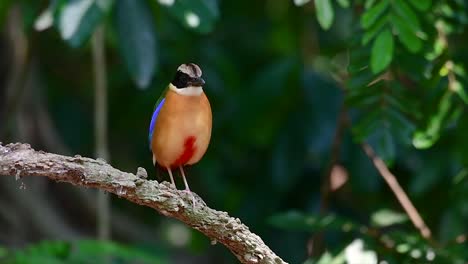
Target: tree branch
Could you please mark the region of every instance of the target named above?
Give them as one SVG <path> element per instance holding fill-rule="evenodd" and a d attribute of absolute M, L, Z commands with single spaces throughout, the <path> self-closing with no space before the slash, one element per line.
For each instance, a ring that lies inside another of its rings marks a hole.
<path fill-rule="evenodd" d="M 372 161 L 374 165 L 384 179 L 387 183 L 390 188 L 395 195 L 399 202 L 406 212 L 415 227 L 419 230 L 421 235 L 425 238 L 431 240 L 431 231 L 425 223 L 423 219 L 403 189 L 399 184 L 396 178 L 390 171 L 381 158 L 376 155 L 376 154 L 369 144 L 363 143 L 362 147 L 367 155 Z"/>
<path fill-rule="evenodd" d="M 132 202 L 153 208 L 165 216 L 175 218 L 206 235 L 214 242 L 219 242 L 225 245 L 238 259 L 242 263 L 286 263 L 279 257 L 264 243 L 260 237 L 248 230 L 250 229 L 238 219 L 230 216 L 225 212 L 215 210 L 208 207 L 201 198 L 195 195 L 197 207 L 193 208 L 191 195 L 186 192 L 174 189 L 168 182 L 159 183 L 154 180 L 146 180 L 147 174 L 143 168 L 139 168 L 136 174 L 123 172 L 114 168 L 101 159 L 96 160 L 79 156 L 70 157 L 34 150 L 27 144 L 18 143 L 5 145 L 0 144 L 0 175 L 20 177 L 27 176 L 43 176 L 59 182 L 66 182 L 74 185 L 95 188 L 115 194 Z"/>

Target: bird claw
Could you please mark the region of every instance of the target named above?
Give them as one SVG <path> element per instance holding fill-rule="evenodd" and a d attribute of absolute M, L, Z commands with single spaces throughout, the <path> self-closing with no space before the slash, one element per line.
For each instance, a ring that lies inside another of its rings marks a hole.
<path fill-rule="evenodd" d="M 192 208 L 194 209 L 196 206 L 196 202 L 194 194 L 190 191 L 190 190 L 186 189 L 182 191 L 185 192 L 192 197 Z"/>

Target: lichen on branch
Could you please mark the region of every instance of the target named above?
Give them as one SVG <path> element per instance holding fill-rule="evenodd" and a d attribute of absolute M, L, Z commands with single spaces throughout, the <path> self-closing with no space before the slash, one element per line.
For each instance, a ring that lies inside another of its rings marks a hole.
<path fill-rule="evenodd" d="M 183 222 L 187 225 L 201 232 L 211 239 L 224 245 L 236 256 L 241 263 L 286 263 L 271 250 L 262 240 L 259 236 L 253 233 L 237 218 L 231 217 L 225 212 L 209 208 L 201 198 L 195 195 L 195 206 L 192 205 L 192 197 L 188 192 L 176 190 L 167 182 L 160 183 L 154 180 L 147 180 L 147 171 L 139 167 L 136 174 L 124 172 L 112 167 L 105 160 L 82 157 L 78 155 L 71 157 L 33 150 L 28 144 L 17 143 L 5 145 L 0 144 L 0 175 L 17 177 L 36 176 L 43 176 L 59 182 L 66 182 L 78 186 L 89 187 L 98 189 L 115 194 L 134 203 L 150 207 L 156 210 L 165 216 L 175 218 Z"/>

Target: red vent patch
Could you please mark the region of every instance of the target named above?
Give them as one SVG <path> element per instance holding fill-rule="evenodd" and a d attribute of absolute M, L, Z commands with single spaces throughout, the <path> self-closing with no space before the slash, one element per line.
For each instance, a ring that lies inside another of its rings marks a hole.
<path fill-rule="evenodd" d="M 195 136 L 190 136 L 186 138 L 184 144 L 184 150 L 182 154 L 179 157 L 179 158 L 171 165 L 175 167 L 177 166 L 184 165 L 192 158 L 194 154 L 196 149 L 194 145 L 194 144 L 196 140 Z"/>

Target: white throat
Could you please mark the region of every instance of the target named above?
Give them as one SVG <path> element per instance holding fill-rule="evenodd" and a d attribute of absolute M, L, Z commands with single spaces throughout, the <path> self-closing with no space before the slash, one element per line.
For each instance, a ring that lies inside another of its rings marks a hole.
<path fill-rule="evenodd" d="M 186 96 L 198 96 L 202 94 L 203 92 L 203 88 L 200 86 L 191 86 L 184 88 L 179 88 L 175 87 L 172 83 L 168 85 L 170 89 L 178 94 Z"/>

